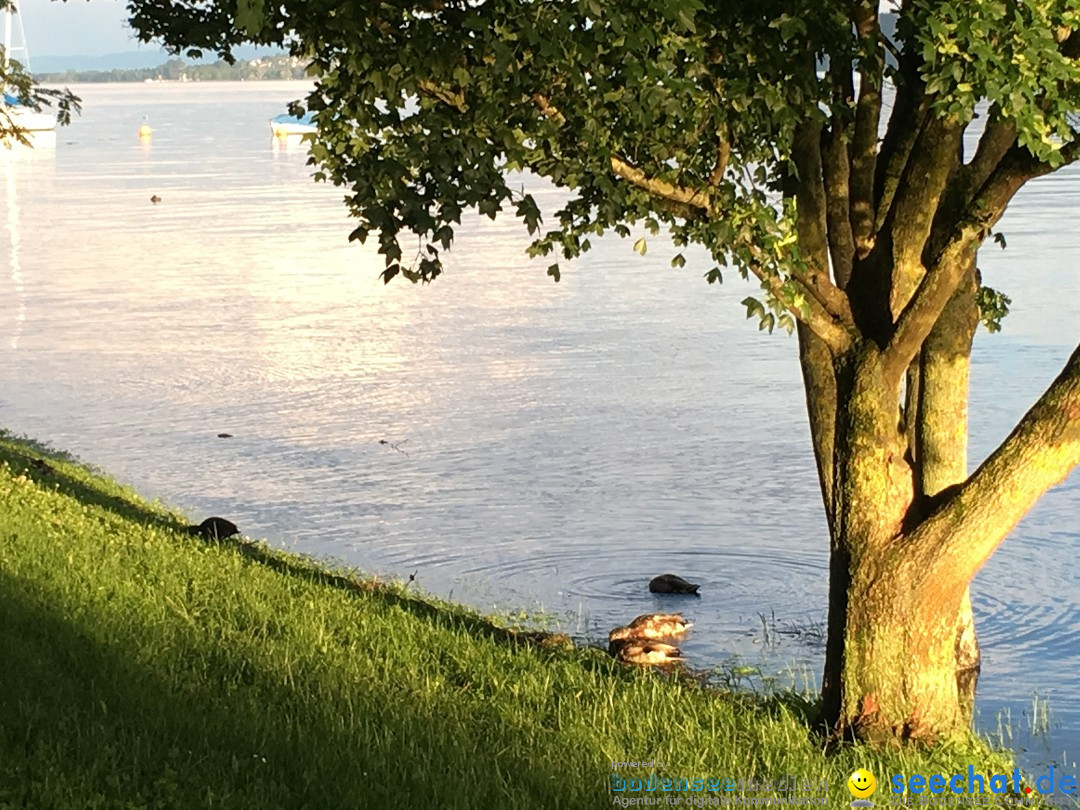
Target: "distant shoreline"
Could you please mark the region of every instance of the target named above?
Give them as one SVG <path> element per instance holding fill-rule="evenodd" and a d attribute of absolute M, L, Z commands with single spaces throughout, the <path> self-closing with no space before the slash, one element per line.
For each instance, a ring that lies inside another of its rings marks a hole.
<path fill-rule="evenodd" d="M 35 72 L 34 77 L 38 82 L 63 84 L 82 83 L 137 83 L 223 81 L 276 81 L 309 79 L 308 63 L 288 55 L 275 55 L 246 60 L 237 60 L 232 66 L 221 60 L 211 64 L 190 64 L 179 58 L 173 58 L 155 67 L 141 68 L 120 68 L 108 70 L 72 70 L 56 72 Z"/>

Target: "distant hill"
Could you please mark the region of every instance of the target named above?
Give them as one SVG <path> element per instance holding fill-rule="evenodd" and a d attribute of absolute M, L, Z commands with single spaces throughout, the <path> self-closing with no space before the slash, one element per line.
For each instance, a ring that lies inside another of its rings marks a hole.
<path fill-rule="evenodd" d="M 35 74 L 93 71 L 129 70 L 156 68 L 174 57 L 162 48 L 147 47 L 142 49 L 102 55 L 42 55 L 32 54 L 31 65 Z M 283 50 L 256 46 L 241 46 L 234 50 L 237 59 L 250 60 L 265 56 L 283 54 Z M 211 64 L 218 60 L 215 54 L 211 54 L 199 60 L 184 57 L 186 64 Z"/>

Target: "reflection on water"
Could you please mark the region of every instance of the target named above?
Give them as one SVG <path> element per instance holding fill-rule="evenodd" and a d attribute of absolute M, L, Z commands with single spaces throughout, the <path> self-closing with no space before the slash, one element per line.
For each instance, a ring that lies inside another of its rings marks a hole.
<path fill-rule="evenodd" d="M 7 213 L 6 226 L 9 244 L 10 288 L 11 301 L 15 308 L 11 328 L 10 346 L 13 350 L 18 348 L 19 336 L 26 318 L 26 304 L 20 260 L 19 218 L 15 171 L 8 171 L 5 184 Z"/>
<path fill-rule="evenodd" d="M 671 604 L 646 590 L 649 577 L 671 571 L 702 583 L 702 597 L 678 603 L 697 623 L 684 649 L 701 666 L 737 656 L 820 671 L 822 651 L 810 635 L 764 634 L 763 626 L 813 628 L 825 618 L 827 551 L 793 339 L 761 336 L 739 313 L 745 285 L 706 286 L 704 256 L 688 255 L 688 270 L 674 272 L 658 239 L 642 259 L 624 241 L 605 240 L 554 284 L 522 253 L 528 238 L 512 221 L 468 220 L 454 244 L 446 276 L 427 288 L 378 281 L 382 264 L 374 251 L 351 244 L 341 191 L 310 183 L 304 145 L 272 139 L 266 121 L 305 91 L 302 84 L 87 87 L 85 112 L 48 152 L 4 155 L 6 260 L 0 291 L 0 425 L 54 442 L 198 516 L 227 514 L 252 536 L 399 577 L 415 572 L 424 588 L 490 609 L 545 609 L 581 635 L 597 637 L 636 614 Z M 1058 720 L 1050 756 L 1080 749 L 1080 681 L 1072 657 L 1080 639 L 1080 598 L 1067 565 L 1078 549 L 1076 478 L 1049 494 L 977 577 L 974 591 L 986 662 L 980 701 L 984 726 L 1002 706 L 1019 716 L 1034 688 L 1048 698 Z M 988 453 L 1058 371 L 1076 339 L 1061 325 L 1076 322 L 1080 299 L 1060 292 L 1072 282 L 1078 174 L 1070 170 L 1032 184 L 1002 223 L 1010 248 L 981 257 L 984 276 L 1015 299 L 1003 336 L 977 338 L 972 409 L 972 461 Z M 136 138 L 144 115 L 154 124 L 152 140 Z"/>
<path fill-rule="evenodd" d="M 51 161 L 56 144 L 56 133 L 51 131 L 25 133 L 25 145 L 12 141 L 0 141 L 0 150 L 3 154 L 2 160 L 5 167 L 5 228 L 7 239 L 6 247 L 8 255 L 7 267 L 10 283 L 6 306 L 11 312 L 4 311 L 10 334 L 9 339 L 11 350 L 17 349 L 27 310 L 20 255 L 21 249 L 18 174 L 15 168 L 18 164 L 34 161 Z"/>

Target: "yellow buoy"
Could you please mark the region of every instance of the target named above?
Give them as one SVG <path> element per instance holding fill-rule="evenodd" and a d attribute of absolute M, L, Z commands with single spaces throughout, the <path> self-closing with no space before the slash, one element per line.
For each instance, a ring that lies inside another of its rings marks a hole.
<path fill-rule="evenodd" d="M 147 138 L 151 137 L 152 133 L 152 129 L 148 123 L 144 121 L 140 126 L 138 130 L 138 136 L 141 138 Z"/>

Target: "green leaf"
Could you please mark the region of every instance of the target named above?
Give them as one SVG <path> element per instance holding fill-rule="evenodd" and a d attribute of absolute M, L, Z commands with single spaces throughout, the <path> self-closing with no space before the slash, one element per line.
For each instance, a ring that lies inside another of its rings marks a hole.
<path fill-rule="evenodd" d="M 560 281 L 561 277 L 559 266 L 557 263 L 549 266 L 547 271 L 547 275 L 553 278 L 554 281 L 556 282 Z"/>
<path fill-rule="evenodd" d="M 1008 315 L 1011 299 L 1006 295 L 982 284 L 978 289 L 976 298 L 980 316 L 980 320 L 989 333 L 1000 332 L 1002 320 Z"/>
<path fill-rule="evenodd" d="M 643 256 L 647 253 L 647 245 L 645 237 L 640 237 L 633 245 L 633 249 L 638 253 Z"/>
<path fill-rule="evenodd" d="M 747 297 L 740 303 L 747 308 L 747 319 L 757 316 L 764 320 L 766 313 L 765 308 L 761 301 L 753 297 Z"/>
<path fill-rule="evenodd" d="M 250 35 L 255 35 L 262 29 L 266 22 L 264 6 L 264 0 L 237 0 L 236 26 Z"/>
<path fill-rule="evenodd" d="M 686 262 L 684 255 L 680 253 L 674 256 L 671 261 L 671 267 L 676 268 L 681 268 L 685 266 Z"/>

